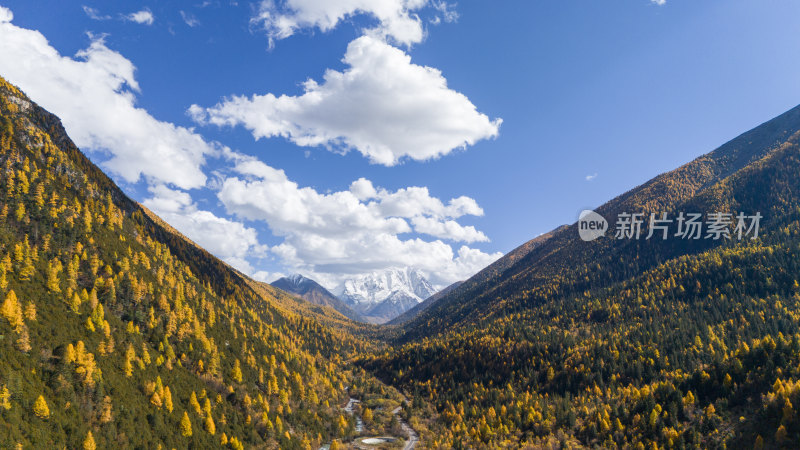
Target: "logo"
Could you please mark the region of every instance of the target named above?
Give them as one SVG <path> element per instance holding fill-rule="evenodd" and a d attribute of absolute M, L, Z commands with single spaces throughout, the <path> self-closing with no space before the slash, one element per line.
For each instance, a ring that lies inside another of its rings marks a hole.
<path fill-rule="evenodd" d="M 591 210 L 585 210 L 580 213 L 578 224 L 579 237 L 584 241 L 592 241 L 604 235 L 608 228 L 608 223 L 604 217 Z"/>
<path fill-rule="evenodd" d="M 675 218 L 671 218 L 669 213 L 650 213 L 648 221 L 646 213 L 636 213 L 620 212 L 617 217 L 614 240 L 666 240 L 670 238 L 686 240 L 708 239 L 713 240 L 742 240 L 748 237 L 752 240 L 758 239 L 760 230 L 760 222 L 763 217 L 760 212 L 750 215 L 743 212 L 736 214 L 731 212 L 699 213 L 688 213 L 680 212 Z M 579 214 L 578 229 L 581 240 L 589 242 L 604 236 L 608 228 L 608 223 L 604 217 L 591 210 L 584 210 Z"/>

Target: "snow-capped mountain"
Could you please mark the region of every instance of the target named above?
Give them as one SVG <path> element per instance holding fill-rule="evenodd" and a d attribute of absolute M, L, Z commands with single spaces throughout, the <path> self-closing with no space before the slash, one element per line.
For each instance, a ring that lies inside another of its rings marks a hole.
<path fill-rule="evenodd" d="M 407 267 L 382 271 L 361 275 L 345 280 L 337 291 L 339 298 L 363 315 L 371 317 L 376 321 L 381 322 L 391 319 L 404 312 L 434 294 L 436 290 L 425 278 L 420 271 Z"/>
<path fill-rule="evenodd" d="M 344 315 L 354 320 L 363 321 L 363 319 L 341 300 L 335 296 L 315 281 L 299 274 L 295 274 L 287 277 L 281 278 L 271 283 L 272 286 L 297 295 L 306 300 L 314 304 L 332 307 Z"/>

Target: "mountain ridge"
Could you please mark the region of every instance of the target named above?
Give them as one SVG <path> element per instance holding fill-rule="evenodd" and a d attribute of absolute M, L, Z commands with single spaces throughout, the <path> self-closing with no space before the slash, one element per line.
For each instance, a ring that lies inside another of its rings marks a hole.
<path fill-rule="evenodd" d="M 312 304 L 330 307 L 347 317 L 353 320 L 363 322 L 364 320 L 360 315 L 354 311 L 341 300 L 315 281 L 299 274 L 295 274 L 288 277 L 283 277 L 270 283 L 271 286 L 299 296 Z"/>
<path fill-rule="evenodd" d="M 621 448 L 666 447 L 705 448 L 785 448 L 800 435 L 800 422 L 787 402 L 800 401 L 797 391 L 784 391 L 800 377 L 800 278 L 800 108 L 794 108 L 672 171 L 667 172 L 603 204 L 595 210 L 610 221 L 612 232 L 590 243 L 580 240 L 576 223 L 559 228 L 535 245 L 527 246 L 454 290 L 398 329 L 396 342 L 386 353 L 363 356 L 358 363 L 385 381 L 433 402 L 444 420 L 436 432 L 447 445 L 466 447 L 500 446 Z M 621 213 L 668 213 L 673 219 L 680 212 L 762 214 L 758 238 L 741 240 L 614 239 L 614 218 Z"/>
<path fill-rule="evenodd" d="M 72 143 L 58 118 L 29 100 L 23 93 L 0 77 L 0 244 L 0 336 L 0 443 L 35 448 L 80 448 L 86 441 L 104 447 L 211 447 L 220 445 L 295 448 L 353 437 L 356 420 L 342 416 L 337 404 L 346 400 L 345 384 L 370 392 L 384 388 L 371 377 L 357 376 L 340 361 L 373 345 L 358 336 L 371 330 L 323 311 L 318 313 L 282 298 L 281 291 L 266 290 L 192 242 L 128 196 Z"/>
<path fill-rule="evenodd" d="M 421 271 L 413 268 L 393 268 L 359 275 L 345 280 L 338 289 L 338 297 L 356 311 L 369 320 L 380 323 L 390 320 L 433 295 L 436 291 L 425 278 Z"/>
<path fill-rule="evenodd" d="M 743 133 L 709 153 L 703 155 L 671 171 L 665 172 L 601 205 L 594 210 L 605 217 L 614 217 L 623 212 L 642 212 L 646 218 L 652 212 L 667 212 L 738 170 L 768 154 L 800 130 L 800 104 L 790 110 Z M 546 234 L 549 238 L 512 258 L 505 256 L 492 265 L 499 267 L 503 277 L 510 279 L 533 275 L 541 279 L 562 275 L 546 272 L 556 267 L 577 267 L 586 265 L 593 257 L 583 255 L 579 248 L 586 248 L 578 238 L 576 224 L 562 226 Z M 468 318 L 468 311 L 481 311 L 482 315 L 490 312 L 480 306 L 493 297 L 504 297 L 499 284 L 489 290 L 483 288 L 491 283 L 484 283 L 487 268 L 477 274 L 482 275 L 441 299 L 434 305 L 406 324 L 406 331 L 400 342 L 432 332 L 436 333 L 464 320 L 473 321 L 479 319 L 475 316 Z M 708 249 L 708 242 L 702 242 L 693 252 Z M 597 246 L 589 249 L 594 253 L 607 247 Z M 460 311 L 456 314 L 445 312 L 446 308 Z M 470 305 L 463 304 L 468 297 Z"/>
<path fill-rule="evenodd" d="M 457 281 L 438 291 L 421 302 L 413 306 L 403 313 L 387 322 L 388 325 L 398 325 L 407 322 L 424 310 L 431 306 L 434 303 L 460 286 L 465 282 L 463 281 Z"/>

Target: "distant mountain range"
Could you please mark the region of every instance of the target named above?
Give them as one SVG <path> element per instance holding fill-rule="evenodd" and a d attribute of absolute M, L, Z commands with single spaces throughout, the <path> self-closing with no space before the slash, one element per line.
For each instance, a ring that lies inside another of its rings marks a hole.
<path fill-rule="evenodd" d="M 272 286 L 287 292 L 297 295 L 311 303 L 317 305 L 330 307 L 341 313 L 352 320 L 360 321 L 364 321 L 363 317 L 352 309 L 342 301 L 314 280 L 298 274 L 287 277 L 283 277 L 271 283 Z"/>
<path fill-rule="evenodd" d="M 422 302 L 438 291 L 429 282 L 419 270 L 407 267 L 385 270 L 361 275 L 345 280 L 338 290 L 338 297 L 354 310 L 373 323 L 383 323 L 394 318 Z"/>
<path fill-rule="evenodd" d="M 412 268 L 402 268 L 375 272 L 362 275 L 345 280 L 338 288 L 339 296 L 335 295 L 314 280 L 299 274 L 283 277 L 269 284 L 274 287 L 298 296 L 315 305 L 331 307 L 345 316 L 355 321 L 379 324 L 388 322 L 392 324 L 405 323 L 464 282 L 458 281 L 439 291 L 430 284 L 421 272 Z"/>

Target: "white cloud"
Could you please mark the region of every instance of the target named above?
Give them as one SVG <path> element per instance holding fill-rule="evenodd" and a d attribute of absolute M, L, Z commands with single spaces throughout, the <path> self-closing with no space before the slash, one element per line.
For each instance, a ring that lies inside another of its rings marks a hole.
<path fill-rule="evenodd" d="M 661 6 L 666 4 L 666 0 L 651 0 L 651 2 L 657 5 Z"/>
<path fill-rule="evenodd" d="M 585 180 L 588 181 L 592 181 L 599 175 L 596 173 L 592 173 L 594 174 L 587 175 L 585 176 Z"/>
<path fill-rule="evenodd" d="M 347 276 L 392 267 L 413 266 L 423 271 L 434 284 L 445 284 L 467 277 L 501 256 L 462 246 L 457 252 L 441 239 L 468 243 L 488 240 L 484 234 L 473 227 L 459 224 L 458 219 L 466 215 L 481 216 L 483 211 L 474 199 L 462 196 L 445 202 L 431 195 L 426 187 L 411 187 L 390 191 L 375 186 L 364 177 L 353 182 L 348 190 L 324 194 L 290 181 L 284 172 L 204 140 L 192 130 L 157 120 L 134 104 L 139 88 L 132 63 L 97 39 L 73 58 L 61 56 L 40 33 L 14 26 L 12 11 L 0 6 L 0 73 L 46 108 L 60 116 L 71 137 L 82 147 L 108 151 L 111 156 L 104 166 L 131 183 L 145 177 L 152 195 L 143 203 L 191 239 L 240 270 L 268 282 L 282 275 L 253 268 L 269 249 L 260 243 L 256 230 L 237 219 L 221 217 L 198 207 L 187 190 L 205 187 L 207 179 L 201 167 L 211 154 L 235 165 L 233 177 L 223 166 L 218 179 L 208 183 L 230 214 L 265 223 L 283 242 L 270 249 L 290 270 L 309 274 L 330 286 Z M 404 53 L 380 43 L 386 51 L 385 58 L 406 58 L 398 84 L 422 86 L 438 77 L 439 89 L 429 88 L 423 95 L 439 96 L 446 105 L 409 99 L 420 104 L 409 108 L 415 114 L 425 114 L 420 108 L 433 108 L 446 115 L 466 104 L 473 115 L 491 124 L 485 116 L 478 115 L 465 96 L 446 89 L 445 81 L 436 70 L 411 65 Z M 344 98 L 334 85 L 362 76 L 354 72 L 368 62 L 353 63 L 349 72 L 331 74 L 316 95 L 329 92 Z M 410 145 L 418 143 L 383 131 L 376 136 Z M 428 144 L 445 131 L 434 129 L 422 130 Z M 372 114 L 389 112 L 367 102 Z M 400 120 L 412 113 L 400 110 Z M 313 115 L 313 103 L 304 114 Z M 412 233 L 433 238 L 403 236 Z M 333 102 L 321 105 L 332 109 Z M 421 154 L 408 154 L 421 160 Z"/>
<path fill-rule="evenodd" d="M 483 216 L 483 211 L 474 199 L 463 196 L 452 199 L 446 205 L 437 198 L 430 196 L 427 187 L 407 187 L 391 193 L 384 190 L 378 191 L 373 197 L 379 199 L 378 207 L 382 214 L 390 216 L 409 217 L 415 217 L 421 215 L 426 215 L 441 218 L 447 217 L 456 218 L 466 215 Z M 360 183 L 367 181 L 362 178 L 356 181 Z"/>
<path fill-rule="evenodd" d="M 437 1 L 433 1 L 432 4 L 435 9 L 442 15 L 435 17 L 437 25 L 442 20 L 447 23 L 452 23 L 457 21 L 459 17 L 458 13 L 454 9 L 456 5 L 447 3 L 445 0 L 441 0 Z"/>
<path fill-rule="evenodd" d="M 357 15 L 365 15 L 378 20 L 377 28 L 367 30 L 367 34 L 383 38 L 387 38 L 404 45 L 409 45 L 423 41 L 424 31 L 420 20 L 415 12 L 428 4 L 428 0 L 277 0 L 262 0 L 257 15 L 250 21 L 264 27 L 271 42 L 291 36 L 300 30 L 308 28 L 317 28 L 324 32 L 332 30 L 342 21 Z"/>
<path fill-rule="evenodd" d="M 187 13 L 181 9 L 180 14 L 184 22 L 190 27 L 196 27 L 200 25 L 200 21 L 192 14 L 191 13 Z"/>
<path fill-rule="evenodd" d="M 148 25 L 152 25 L 155 19 L 153 13 L 148 9 L 146 8 L 140 11 L 132 13 L 126 16 L 127 20 L 140 24 Z"/>
<path fill-rule="evenodd" d="M 457 255 L 453 260 L 453 264 L 443 267 L 444 271 L 441 278 L 456 281 L 465 280 L 503 256 L 501 252 L 487 254 L 477 249 L 461 246 L 458 251 Z"/>
<path fill-rule="evenodd" d="M 219 217 L 208 211 L 199 210 L 188 193 L 176 190 L 170 189 L 163 185 L 159 185 L 150 188 L 153 197 L 145 200 L 143 204 L 186 236 L 213 254 L 246 274 L 254 274 L 254 269 L 247 259 L 252 257 L 259 258 L 264 256 L 267 252 L 267 247 L 259 243 L 256 230 L 245 226 L 242 223 Z"/>
<path fill-rule="evenodd" d="M 371 207 L 359 201 L 355 195 L 348 191 L 342 191 L 329 194 L 321 194 L 309 187 L 302 188 L 287 178 L 284 172 L 268 166 L 256 160 L 243 160 L 236 165 L 236 171 L 246 178 L 231 177 L 224 180 L 218 196 L 229 212 L 250 220 L 265 220 L 275 234 L 282 235 L 309 232 L 324 236 L 337 236 L 348 233 L 351 229 L 369 229 L 375 232 L 382 232 L 394 234 L 412 231 L 407 222 L 399 217 L 384 217 L 376 206 Z"/>
<path fill-rule="evenodd" d="M 371 181 L 366 179 L 362 177 L 355 181 L 351 183 L 350 192 L 355 195 L 357 199 L 362 201 L 367 200 L 373 198 L 377 196 L 377 191 L 374 187 Z"/>
<path fill-rule="evenodd" d="M 490 240 L 484 233 L 477 230 L 472 226 L 463 226 L 453 220 L 447 220 L 443 221 L 428 217 L 417 216 L 412 219 L 412 223 L 416 232 L 448 240 L 457 241 L 461 241 L 469 243 L 474 242 L 486 242 Z"/>
<path fill-rule="evenodd" d="M 111 15 L 104 15 L 99 12 L 96 8 L 92 8 L 84 5 L 82 6 L 83 10 L 88 17 L 94 20 L 107 20 L 111 19 Z"/>
<path fill-rule="evenodd" d="M 279 279 L 288 276 L 281 272 L 257 271 L 251 275 L 252 278 L 258 281 L 267 283 L 271 283 Z"/>
<path fill-rule="evenodd" d="M 145 110 L 136 106 L 135 96 L 139 88 L 134 76 L 135 66 L 120 54 L 106 47 L 102 39 L 94 39 L 87 49 L 79 51 L 74 58 L 62 56 L 47 41 L 41 33 L 16 26 L 10 22 L 14 15 L 3 7 L 0 23 L 0 73 L 10 82 L 18 86 L 35 101 L 61 118 L 71 138 L 82 148 L 108 152 L 112 156 L 101 165 L 130 182 L 136 182 L 142 177 L 156 183 L 170 183 L 185 189 L 204 186 L 206 178 L 201 168 L 207 155 L 216 153 L 217 149 L 191 130 L 155 119 Z"/>
<path fill-rule="evenodd" d="M 425 160 L 442 156 L 483 139 L 497 137 L 502 119 L 491 120 L 484 114 L 479 113 L 466 96 L 447 87 L 447 81 L 438 70 L 413 64 L 404 52 L 372 37 L 364 36 L 350 43 L 343 61 L 350 67 L 343 72 L 328 69 L 321 84 L 311 80 L 304 82 L 305 93 L 300 96 L 255 95 L 250 98 L 234 97 L 210 108 L 193 105 L 188 112 L 199 123 L 226 126 L 244 125 L 256 139 L 282 136 L 301 146 L 326 146 L 332 149 L 344 151 L 354 148 L 375 163 L 391 166 L 406 158 Z"/>
<path fill-rule="evenodd" d="M 392 192 L 374 187 L 370 181 L 362 178 L 352 183 L 349 190 L 323 194 L 309 187 L 301 187 L 289 180 L 285 173 L 252 158 L 240 157 L 234 168 L 238 175 L 225 178 L 217 195 L 229 213 L 245 219 L 266 222 L 275 236 L 283 236 L 284 242 L 270 249 L 291 270 L 312 274 L 319 281 L 331 286 L 349 275 L 394 267 L 411 266 L 422 270 L 437 284 L 449 283 L 472 274 L 500 256 L 464 247 L 455 255 L 451 246 L 439 240 L 427 241 L 418 237 L 403 239 L 401 235 L 412 232 L 411 221 L 417 233 L 456 241 L 471 242 L 488 240 L 484 234 L 473 227 L 459 225 L 455 219 L 467 215 L 481 215 L 483 211 L 472 198 L 460 197 L 444 202 L 430 195 L 425 187 L 409 187 Z"/>

